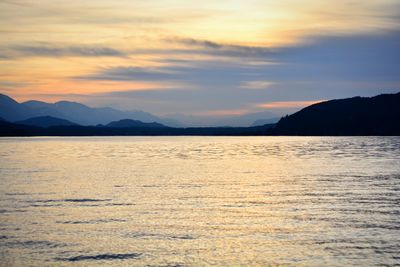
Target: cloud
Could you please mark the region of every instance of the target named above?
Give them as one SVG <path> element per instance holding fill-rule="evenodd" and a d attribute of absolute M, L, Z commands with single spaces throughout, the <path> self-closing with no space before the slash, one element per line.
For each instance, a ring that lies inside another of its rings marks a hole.
<path fill-rule="evenodd" d="M 24 87 L 29 83 L 22 82 L 10 81 L 4 80 L 0 80 L 0 89 L 11 88 Z"/>
<path fill-rule="evenodd" d="M 250 56 L 263 55 L 265 56 L 276 52 L 276 48 L 265 47 L 261 46 L 248 46 L 231 44 L 219 43 L 207 40 L 202 40 L 190 38 L 171 37 L 166 39 L 166 41 L 171 41 L 189 47 L 203 48 L 208 50 L 202 52 L 207 52 L 211 54 L 217 55 L 236 56 Z"/>
<path fill-rule="evenodd" d="M 194 46 L 206 47 L 208 48 L 219 49 L 223 47 L 222 45 L 215 42 L 210 41 L 206 40 L 199 40 L 191 38 L 170 38 L 166 40 L 168 41 L 169 40 L 175 41 L 175 42 L 187 45 Z"/>
<path fill-rule="evenodd" d="M 181 61 L 159 67 L 148 67 L 122 66 L 112 67 L 99 69 L 96 73 L 74 77 L 72 79 L 85 80 L 125 81 L 138 81 L 161 82 L 180 84 L 180 87 L 184 87 L 188 89 L 197 89 L 208 88 L 212 89 L 216 92 L 231 87 L 235 87 L 250 74 L 252 70 L 248 69 L 249 74 L 245 71 L 247 65 L 236 62 L 230 62 L 210 60 L 211 61 L 197 60 L 187 60 L 185 64 Z"/>
<path fill-rule="evenodd" d="M 154 113 L 197 113 L 220 110 L 225 111 L 250 109 L 254 112 L 261 109 L 291 109 L 299 107 L 294 105 L 302 101 L 349 97 L 357 95 L 367 96 L 400 91 L 400 50 L 400 31 L 373 34 L 334 36 L 313 36 L 308 44 L 272 49 L 256 47 L 250 48 L 198 41 L 188 41 L 188 48 L 152 50 L 111 51 L 98 49 L 96 53 L 76 48 L 82 46 L 51 46 L 43 45 L 44 49 L 36 46 L 15 47 L 26 55 L 59 56 L 83 54 L 87 56 L 114 55 L 130 55 L 143 53 L 145 58 L 152 58 L 144 64 L 129 57 L 125 60 L 104 64 L 91 73 L 71 77 L 70 83 L 78 86 L 87 83 L 98 87 L 93 92 L 94 99 L 91 103 L 109 100 L 128 110 L 131 106 Z M 140 84 L 154 84 L 154 89 L 141 90 Z M 125 85 L 121 87 L 107 88 L 108 83 Z M 99 84 L 105 84 L 100 95 Z M 116 62 L 122 65 L 110 65 Z"/>
<path fill-rule="evenodd" d="M 225 61 L 215 58 L 204 60 L 193 58 L 183 58 L 175 59 L 171 57 L 162 63 L 169 63 L 163 66 L 153 67 L 119 66 L 99 69 L 96 73 L 81 78 L 100 80 L 173 80 L 204 85 L 217 86 L 223 85 L 228 86 L 236 86 L 258 88 L 267 86 L 272 87 L 273 83 L 308 81 L 321 82 L 344 81 L 398 81 L 400 76 L 399 64 L 400 60 L 400 31 L 380 34 L 347 36 L 314 37 L 315 42 L 305 45 L 281 48 L 269 53 L 263 53 L 264 49 L 255 49 L 260 53 L 255 56 L 250 48 L 245 56 Z M 205 50 L 219 50 L 220 45 L 206 45 Z M 253 59 L 245 59 L 251 55 Z M 244 48 L 234 47 L 240 50 Z M 224 56 L 224 50 L 220 51 Z M 261 64 L 255 64 L 256 60 Z"/>
<path fill-rule="evenodd" d="M 244 81 L 240 86 L 241 88 L 250 89 L 265 89 L 270 87 L 274 85 L 276 83 L 272 82 L 263 80 L 255 80 L 253 81 Z"/>
<path fill-rule="evenodd" d="M 181 74 L 175 71 L 171 70 L 167 68 L 149 68 L 129 66 L 125 67 L 121 66 L 116 67 L 104 68 L 98 71 L 94 74 L 87 75 L 83 76 L 75 77 L 75 79 L 94 80 L 101 80 L 124 81 L 135 81 L 144 80 L 148 81 L 163 80 L 170 80 L 179 79 Z"/>
<path fill-rule="evenodd" d="M 39 2 L 23 1 L 1 1 L 0 6 L 7 12 L 3 12 L 2 19 L 13 27 L 12 22 L 24 23 L 28 27 L 32 25 L 41 27 L 46 24 L 59 25 L 64 28 L 75 24 L 86 25 L 113 25 L 117 26 L 122 24 L 147 25 L 155 25 L 163 23 L 167 23 L 172 19 L 158 16 L 151 14 L 141 14 L 138 12 L 132 12 L 132 8 L 126 8 L 126 2 L 122 8 L 122 3 L 111 5 L 106 2 L 92 1 L 87 1 L 74 3 L 74 1 L 65 2 L 43 1 Z"/>
<path fill-rule="evenodd" d="M 193 56 L 169 53 L 152 67 L 127 66 L 112 66 L 98 69 L 95 73 L 75 77 L 76 79 L 122 81 L 146 81 L 176 84 L 164 90 L 142 91 L 126 91 L 121 94 L 110 92 L 109 97 L 128 99 L 143 109 L 156 113 L 177 112 L 186 112 L 197 113 L 209 110 L 242 110 L 248 107 L 253 107 L 255 112 L 258 109 L 290 109 L 302 107 L 312 102 L 306 102 L 312 100 L 348 97 L 356 95 L 370 96 L 384 92 L 388 93 L 398 91 L 400 87 L 400 50 L 400 31 L 348 36 L 314 36 L 308 44 L 271 50 L 267 49 L 245 49 L 239 46 L 226 46 L 220 44 L 196 42 L 193 46 L 200 45 L 199 49 L 190 50 Z M 211 58 L 194 57 L 198 54 L 203 55 L 212 50 Z M 268 90 L 249 90 L 249 89 L 266 89 Z M 264 106 L 257 104 L 265 102 Z"/>
<path fill-rule="evenodd" d="M 310 101 L 281 101 L 258 104 L 257 107 L 259 107 L 267 109 L 274 109 L 279 108 L 277 109 L 288 108 L 296 108 L 308 106 L 314 104 L 325 101 L 327 100 L 312 100 Z"/>
<path fill-rule="evenodd" d="M 64 57 L 68 56 L 81 57 L 123 57 L 128 56 L 126 52 L 112 48 L 100 46 L 92 45 L 74 45 L 72 46 L 42 43 L 41 44 L 23 45 L 18 44 L 18 45 L 9 46 L 0 48 L 3 57 L 7 59 L 26 57 Z"/>

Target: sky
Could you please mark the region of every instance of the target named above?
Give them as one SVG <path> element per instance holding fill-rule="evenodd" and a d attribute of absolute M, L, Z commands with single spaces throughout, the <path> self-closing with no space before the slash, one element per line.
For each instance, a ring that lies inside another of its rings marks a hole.
<path fill-rule="evenodd" d="M 22 101 L 33 99 L 51 102 L 62 100 L 76 101 L 93 106 L 109 106 L 125 110 L 143 110 L 158 115 L 181 114 L 203 116 L 225 116 L 267 111 L 277 114 L 289 113 L 318 101 L 356 96 L 369 96 L 400 91 L 400 0 L 346 0 L 328 1 L 312 0 L 270 1 L 266 0 L 226 1 L 203 0 L 199 1 L 155 0 L 68 0 L 1 0 L 0 5 L 0 92 Z"/>

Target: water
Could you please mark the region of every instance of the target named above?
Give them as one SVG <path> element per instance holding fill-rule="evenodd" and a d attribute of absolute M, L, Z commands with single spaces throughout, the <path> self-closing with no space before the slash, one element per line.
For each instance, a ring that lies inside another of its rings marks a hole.
<path fill-rule="evenodd" d="M 6 266 L 66 266 L 70 265 L 87 266 L 109 265 L 122 266 L 228 266 L 303 265 L 307 266 L 380 265 L 400 265 L 400 137 L 117 137 L 57 138 L 0 138 L 0 264 Z"/>

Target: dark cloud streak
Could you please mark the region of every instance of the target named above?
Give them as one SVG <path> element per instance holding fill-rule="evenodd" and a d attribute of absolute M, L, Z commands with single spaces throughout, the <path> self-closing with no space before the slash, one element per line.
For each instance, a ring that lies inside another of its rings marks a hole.
<path fill-rule="evenodd" d="M 85 57 L 123 57 L 127 56 L 127 53 L 113 48 L 91 45 L 93 46 L 68 46 L 49 44 L 35 44 L 31 45 L 17 45 L 5 47 L 0 48 L 1 53 L 3 58 L 8 59 L 18 58 L 23 57 L 64 57 L 68 56 Z"/>
<path fill-rule="evenodd" d="M 272 48 L 260 46 L 246 46 L 242 45 L 224 44 L 211 41 L 207 40 L 201 40 L 190 38 L 186 38 L 172 37 L 167 39 L 167 41 L 170 41 L 187 46 L 200 47 L 198 48 L 212 49 L 217 50 L 222 53 L 227 53 L 231 55 L 237 54 L 238 55 L 255 55 L 259 54 L 266 55 L 275 53 L 276 48 Z"/>
<path fill-rule="evenodd" d="M 104 68 L 95 73 L 95 74 L 77 77 L 73 77 L 73 79 L 90 80 L 101 80 L 124 81 L 144 81 L 162 81 L 179 79 L 181 77 L 181 74 L 165 68 L 153 68 L 151 69 L 139 67 L 123 67 L 118 67 Z"/>

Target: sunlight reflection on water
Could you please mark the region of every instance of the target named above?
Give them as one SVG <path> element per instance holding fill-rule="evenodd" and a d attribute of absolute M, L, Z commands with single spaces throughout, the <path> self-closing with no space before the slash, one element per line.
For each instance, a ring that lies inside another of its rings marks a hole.
<path fill-rule="evenodd" d="M 400 240 L 400 137 L 119 137 L 53 138 L 0 138 L 0 260 L 3 265 L 96 265 L 101 264 L 139 266 L 259 265 L 390 265 L 399 264 Z"/>

